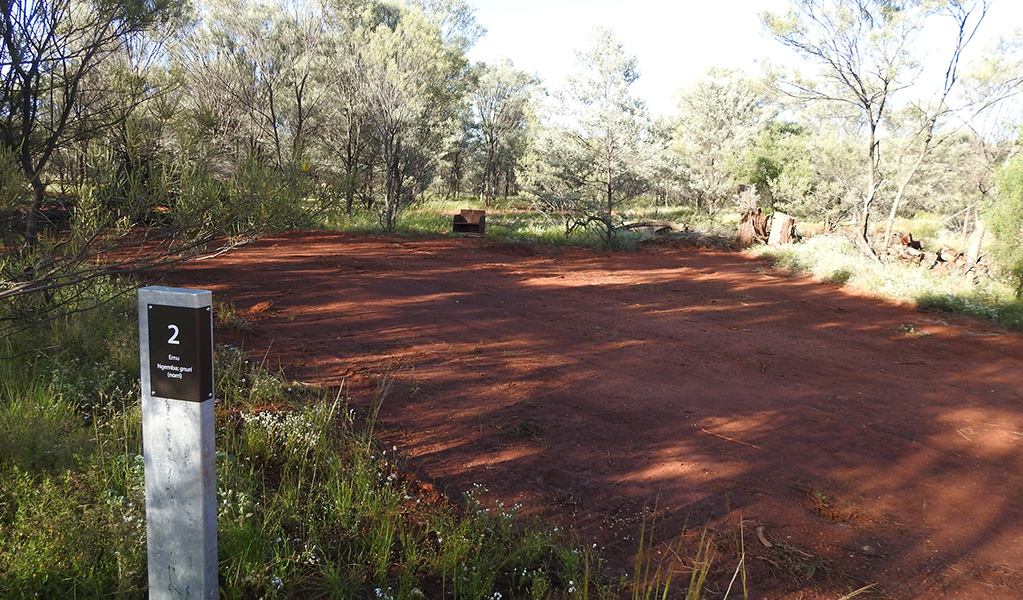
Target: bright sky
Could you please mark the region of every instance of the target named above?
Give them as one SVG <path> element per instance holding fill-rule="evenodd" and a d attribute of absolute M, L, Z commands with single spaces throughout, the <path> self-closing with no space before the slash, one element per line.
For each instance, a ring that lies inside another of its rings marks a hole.
<path fill-rule="evenodd" d="M 519 70 L 538 75 L 551 90 L 560 89 L 566 74 L 576 70 L 575 50 L 584 49 L 595 26 L 604 26 L 615 32 L 628 53 L 637 57 L 641 76 L 632 89 L 656 115 L 673 112 L 677 92 L 704 73 L 709 66 L 739 67 L 754 75 L 760 71 L 759 63 L 765 59 L 780 64 L 795 64 L 795 54 L 762 33 L 759 15 L 764 10 L 785 12 L 789 0 L 570 0 L 468 0 L 476 9 L 477 20 L 488 32 L 469 53 L 472 60 L 481 61 L 509 58 Z M 1023 26 L 1023 0 L 994 0 L 971 50 L 977 51 L 995 37 Z M 934 64 L 944 64 L 948 57 L 935 56 Z"/>

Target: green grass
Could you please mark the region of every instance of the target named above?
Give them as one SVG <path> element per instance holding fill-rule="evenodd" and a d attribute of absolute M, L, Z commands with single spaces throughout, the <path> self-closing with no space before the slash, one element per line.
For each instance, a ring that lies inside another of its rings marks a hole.
<path fill-rule="evenodd" d="M 563 220 L 555 215 L 546 215 L 531 209 L 526 199 L 516 197 L 498 199 L 494 205 L 486 208 L 486 235 L 488 239 L 514 244 L 560 246 L 577 246 L 604 249 L 606 244 L 597 228 L 576 227 L 569 232 Z M 478 199 L 465 197 L 452 199 L 436 198 L 418 203 L 401 214 L 393 233 L 400 236 L 452 235 L 452 214 L 460 209 L 484 209 Z M 672 221 L 688 225 L 692 229 L 724 234 L 734 232 L 737 216 L 721 213 L 714 220 L 689 206 L 661 206 L 641 200 L 620 215 L 625 220 L 651 219 Z M 370 234 L 382 233 L 375 213 L 359 212 L 350 217 L 334 214 L 324 219 L 322 227 L 351 233 Z M 630 250 L 650 236 L 630 231 L 620 231 L 615 241 L 615 249 Z"/>
<path fill-rule="evenodd" d="M 897 218 L 893 224 L 893 231 L 911 234 L 913 238 L 918 240 L 925 239 L 935 239 L 943 236 L 946 230 L 944 229 L 942 216 L 937 214 L 921 212 L 916 214 L 911 218 Z"/>
<path fill-rule="evenodd" d="M 989 278 L 972 283 L 961 277 L 937 274 L 925 269 L 896 262 L 884 263 L 867 258 L 846 239 L 833 236 L 817 236 L 798 244 L 790 244 L 777 248 L 761 247 L 754 249 L 755 253 L 770 260 L 778 267 L 808 273 L 822 280 L 841 285 L 847 285 L 883 297 L 914 303 L 922 310 L 931 310 L 965 315 L 994 321 L 1012 329 L 1023 330 L 1023 301 L 1016 297 L 1009 283 Z"/>
<path fill-rule="evenodd" d="M 594 550 L 574 545 L 568 535 L 520 517 L 518 508 L 487 502 L 482 487 L 469 491 L 460 503 L 452 503 L 408 477 L 398 448 L 382 448 L 372 440 L 374 417 L 389 388 L 386 379 L 372 407 L 357 409 L 337 390 L 320 389 L 289 382 L 234 347 L 216 349 L 216 447 L 220 593 L 222 598 L 552 599 L 617 597 L 626 592 L 601 574 L 601 560 Z M 146 598 L 145 510 L 134 298 L 129 294 L 101 307 L 0 341 L 5 359 L 0 366 L 0 507 L 0 598 Z"/>

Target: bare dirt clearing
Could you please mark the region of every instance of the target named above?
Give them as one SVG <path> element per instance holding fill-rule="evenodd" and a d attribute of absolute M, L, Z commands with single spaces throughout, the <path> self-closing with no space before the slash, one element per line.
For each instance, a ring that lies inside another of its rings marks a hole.
<path fill-rule="evenodd" d="M 744 522 L 751 598 L 833 598 L 870 582 L 880 586 L 862 597 L 923 598 L 1023 598 L 1023 337 L 976 321 L 919 312 L 778 272 L 739 254 L 662 245 L 627 253 L 501 245 L 479 238 L 402 239 L 312 232 L 275 237 L 168 273 L 166 284 L 212 289 L 218 302 L 232 302 L 254 332 L 217 331 L 217 342 L 233 342 L 301 380 L 346 385 L 356 401 L 367 404 L 380 378 L 390 373 L 396 382 L 381 411 L 383 440 L 406 456 L 420 477 L 455 496 L 479 482 L 491 496 L 578 531 L 585 543 L 597 543 L 609 558 L 627 558 L 634 552 L 643 507 L 658 507 L 661 540 L 689 526 L 709 524 L 725 538 Z"/>

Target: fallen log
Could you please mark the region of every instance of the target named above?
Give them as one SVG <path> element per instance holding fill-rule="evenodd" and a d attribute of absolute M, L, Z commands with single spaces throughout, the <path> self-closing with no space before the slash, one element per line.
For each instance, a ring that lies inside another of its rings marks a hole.
<path fill-rule="evenodd" d="M 667 231 L 680 232 L 685 232 L 689 231 L 689 227 L 685 224 L 661 220 L 644 219 L 638 221 L 623 223 L 621 229 L 635 230 L 637 229 L 650 228 L 656 233 L 662 233 Z"/>
<path fill-rule="evenodd" d="M 970 277 L 986 272 L 986 268 L 979 264 L 979 257 L 976 263 L 969 258 L 967 254 L 949 246 L 942 246 L 934 250 L 926 249 L 923 241 L 913 239 L 912 234 L 900 234 L 895 236 L 893 244 L 887 249 L 887 254 L 895 259 L 933 271 L 939 274 L 946 274 Z"/>

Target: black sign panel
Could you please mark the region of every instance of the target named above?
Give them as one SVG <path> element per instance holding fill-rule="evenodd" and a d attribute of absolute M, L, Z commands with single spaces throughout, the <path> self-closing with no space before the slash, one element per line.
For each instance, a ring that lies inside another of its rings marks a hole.
<path fill-rule="evenodd" d="M 212 313 L 210 307 L 193 308 L 161 305 L 148 305 L 148 319 L 151 395 L 156 397 L 199 402 L 213 398 Z"/>

